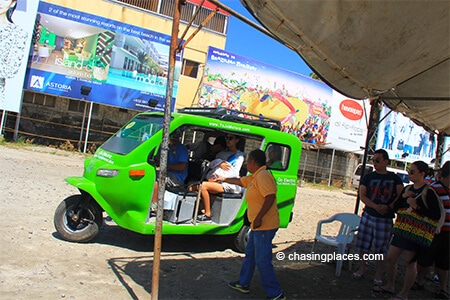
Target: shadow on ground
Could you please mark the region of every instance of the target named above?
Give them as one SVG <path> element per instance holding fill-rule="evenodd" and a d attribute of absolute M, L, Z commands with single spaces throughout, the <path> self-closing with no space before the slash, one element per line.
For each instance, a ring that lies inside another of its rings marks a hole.
<path fill-rule="evenodd" d="M 227 287 L 227 283 L 238 278 L 243 255 L 232 250 L 232 238 L 224 236 L 203 236 L 167 235 L 163 237 L 159 279 L 159 299 L 264 299 L 266 296 L 260 284 L 257 271 L 253 280 L 250 294 L 242 294 Z M 345 262 L 340 278 L 335 276 L 335 263 L 315 261 L 293 260 L 288 259 L 289 254 L 310 254 L 312 240 L 307 241 L 290 241 L 274 245 L 274 264 L 278 279 L 288 299 L 388 299 L 391 295 L 373 292 L 372 276 L 375 266 L 374 262 L 369 262 L 366 275 L 363 279 L 353 279 L 351 275 L 358 265 L 353 262 L 351 271 L 349 262 Z M 127 291 L 132 299 L 142 299 L 142 297 L 150 297 L 152 288 L 153 256 L 154 236 L 137 234 L 110 223 L 102 227 L 100 234 L 93 242 L 132 250 L 138 252 L 146 252 L 146 255 L 123 257 L 111 257 L 107 262 L 119 281 Z M 429 280 L 424 291 L 410 291 L 410 299 L 431 299 L 437 286 Z M 334 249 L 318 242 L 313 253 L 320 254 L 332 253 Z M 399 265 L 396 287 L 400 289 L 402 284 L 404 266 L 402 261 Z M 277 261 L 277 255 L 280 251 L 285 254 L 285 259 Z M 54 233 L 55 238 L 60 238 Z"/>
<path fill-rule="evenodd" d="M 196 252 L 192 252 L 187 249 L 204 248 L 206 240 L 199 239 L 191 242 L 202 244 L 200 245 L 185 244 L 178 247 L 179 251 L 171 252 L 171 246 L 162 251 L 160 268 L 159 299 L 264 299 L 266 296 L 259 282 L 259 278 L 256 271 L 251 288 L 251 293 L 246 295 L 228 288 L 227 283 L 238 278 L 242 257 L 236 253 L 228 249 L 223 253 L 212 252 L 200 255 Z M 345 264 L 340 277 L 335 277 L 335 263 L 312 262 L 302 261 L 276 260 L 276 255 L 278 246 L 274 244 L 275 250 L 274 263 L 279 281 L 288 299 L 385 299 L 391 297 L 391 295 L 373 292 L 372 277 L 368 275 L 373 273 L 375 265 L 369 262 L 367 277 L 355 280 L 350 276 L 354 270 L 349 270 L 349 264 Z M 109 259 L 108 263 L 119 280 L 127 290 L 133 299 L 140 299 L 135 292 L 137 285 L 150 295 L 152 287 L 151 277 L 153 266 L 153 255 L 146 256 L 126 257 L 117 257 Z M 294 253 L 309 253 L 311 246 L 311 241 L 292 242 L 292 247 L 283 248 L 282 252 L 286 255 Z M 410 299 L 425 299 L 432 298 L 432 292 L 436 287 L 430 282 L 427 287 L 429 291 L 410 291 Z M 315 249 L 315 253 L 330 253 L 333 249 L 319 244 Z M 400 272 L 396 287 L 400 289 L 404 273 Z M 399 269 L 404 268 L 400 264 Z"/>

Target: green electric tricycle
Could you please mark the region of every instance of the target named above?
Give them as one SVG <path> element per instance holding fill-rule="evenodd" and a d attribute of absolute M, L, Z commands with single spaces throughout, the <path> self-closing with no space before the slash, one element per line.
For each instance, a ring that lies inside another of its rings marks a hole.
<path fill-rule="evenodd" d="M 76 242 L 87 242 L 96 237 L 103 223 L 104 211 L 118 226 L 143 234 L 154 234 L 156 227 L 156 217 L 151 211 L 151 202 L 154 184 L 157 179 L 157 159 L 163 136 L 164 115 L 160 112 L 145 112 L 138 114 L 100 147 L 93 156 L 85 160 L 83 177 L 66 177 L 67 182 L 79 190 L 79 194 L 70 196 L 61 202 L 55 211 L 54 224 L 59 235 L 66 240 Z M 267 153 L 270 148 L 275 146 L 281 153 L 279 158 L 281 162 L 274 168 L 269 168 L 277 184 L 277 201 L 280 214 L 280 228 L 286 228 L 291 220 L 296 194 L 301 147 L 301 141 L 295 136 L 281 131 L 280 121 L 222 108 L 186 108 L 171 114 L 170 132 L 182 132 L 181 142 L 185 145 L 204 142 L 210 145 L 217 136 L 232 133 L 241 137 L 244 141 L 243 150 L 245 154 L 254 149 L 261 149 Z M 246 209 L 245 194 L 220 194 L 211 196 L 212 221 L 206 222 L 196 222 L 197 194 L 187 187 L 190 183 L 201 180 L 200 173 L 206 171 L 207 163 L 191 158 L 188 164 L 189 175 L 185 186 L 164 193 L 164 209 L 162 234 L 207 235 L 234 235 L 235 250 L 244 251 L 250 228 L 246 222 Z M 240 174 L 246 175 L 245 161 Z"/>

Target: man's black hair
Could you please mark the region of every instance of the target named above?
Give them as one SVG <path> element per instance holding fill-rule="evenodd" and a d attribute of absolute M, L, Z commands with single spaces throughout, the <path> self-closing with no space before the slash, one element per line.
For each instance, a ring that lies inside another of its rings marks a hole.
<path fill-rule="evenodd" d="M 248 155 L 248 159 L 252 159 L 254 162 L 260 166 L 262 166 L 266 164 L 266 158 L 265 154 L 262 150 L 258 149 L 254 149 L 256 150 L 252 150 Z"/>
<path fill-rule="evenodd" d="M 381 154 L 385 160 L 389 160 L 389 155 L 386 150 L 382 149 L 378 149 L 373 153 L 376 154 Z"/>
<path fill-rule="evenodd" d="M 222 136 L 217 136 L 216 139 L 215 139 L 213 144 L 216 145 L 218 144 L 222 146 L 222 148 L 226 148 L 226 140 L 224 135 L 220 135 Z"/>

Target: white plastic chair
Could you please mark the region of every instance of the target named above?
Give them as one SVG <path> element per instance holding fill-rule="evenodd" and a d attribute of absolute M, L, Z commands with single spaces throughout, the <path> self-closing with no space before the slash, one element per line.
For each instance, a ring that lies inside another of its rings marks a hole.
<path fill-rule="evenodd" d="M 316 233 L 313 244 L 311 250 L 311 256 L 316 242 L 318 241 L 323 243 L 329 245 L 337 247 L 337 254 L 343 255 L 347 249 L 347 245 L 351 244 L 353 240 L 355 233 L 358 229 L 360 221 L 360 217 L 358 215 L 350 213 L 338 213 L 328 219 L 324 220 L 320 220 L 317 225 Z M 327 223 L 331 223 L 334 222 L 342 222 L 338 233 L 336 236 L 324 235 L 322 233 L 322 225 Z M 339 277 L 341 273 L 343 262 L 341 259 L 336 262 L 336 271 L 335 275 Z M 311 260 L 308 262 L 311 263 Z"/>

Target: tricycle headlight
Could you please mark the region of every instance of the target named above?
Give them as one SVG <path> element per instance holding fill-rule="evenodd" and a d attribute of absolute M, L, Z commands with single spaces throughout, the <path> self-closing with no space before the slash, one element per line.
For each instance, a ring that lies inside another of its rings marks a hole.
<path fill-rule="evenodd" d="M 103 169 L 98 169 L 96 174 L 97 176 L 106 177 L 114 177 L 118 175 L 119 171 L 120 170 Z"/>

